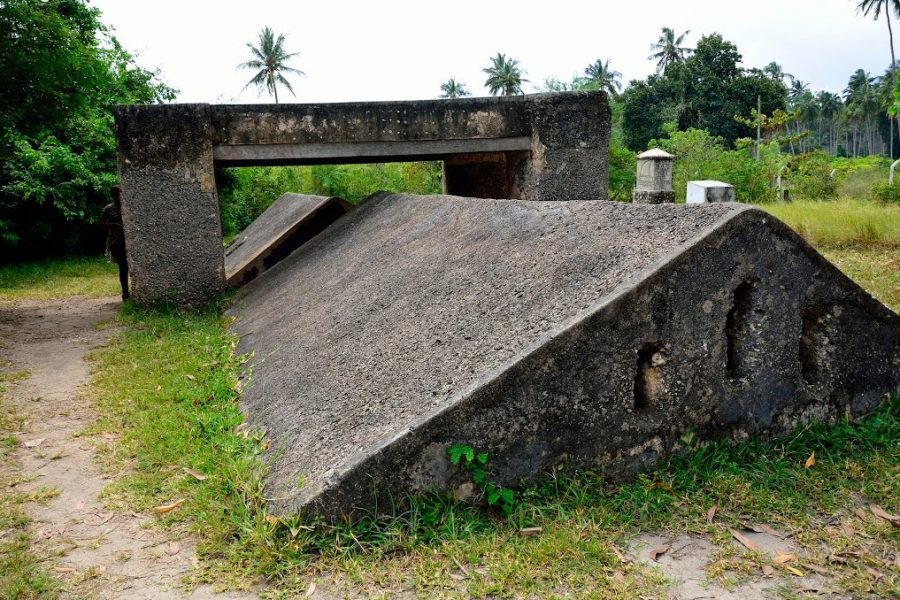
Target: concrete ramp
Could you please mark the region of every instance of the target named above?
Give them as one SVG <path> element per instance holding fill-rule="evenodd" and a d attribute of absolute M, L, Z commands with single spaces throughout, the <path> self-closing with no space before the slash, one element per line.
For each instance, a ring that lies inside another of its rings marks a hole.
<path fill-rule="evenodd" d="M 233 309 L 240 352 L 255 352 L 242 403 L 253 424 L 266 428 L 272 461 L 267 493 L 279 513 L 313 509 L 334 517 L 433 487 L 452 490 L 467 478 L 447 461 L 446 449 L 459 441 L 488 453 L 488 469 L 496 482 L 511 487 L 546 476 L 555 466 L 602 469 L 612 475 L 625 475 L 672 452 L 688 430 L 703 438 L 785 432 L 802 422 L 867 411 L 898 385 L 900 370 L 900 318 L 848 279 L 784 225 L 760 210 L 734 204 L 694 206 L 621 204 L 612 202 L 535 202 L 385 194 L 373 198 L 241 290 Z"/>
<path fill-rule="evenodd" d="M 225 251 L 225 271 L 227 284 L 233 287 L 240 287 L 256 277 L 311 239 L 352 209 L 351 205 L 340 198 L 286 193 L 281 196 L 238 236 L 233 241 Z"/>

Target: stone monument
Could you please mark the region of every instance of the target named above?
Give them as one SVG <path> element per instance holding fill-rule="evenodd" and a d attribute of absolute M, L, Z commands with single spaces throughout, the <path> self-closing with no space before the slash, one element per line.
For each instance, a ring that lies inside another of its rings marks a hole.
<path fill-rule="evenodd" d="M 637 177 L 636 186 L 633 192 L 633 203 L 650 204 L 675 203 L 675 196 L 672 186 L 672 173 L 674 156 L 660 149 L 652 149 L 637 156 Z"/>

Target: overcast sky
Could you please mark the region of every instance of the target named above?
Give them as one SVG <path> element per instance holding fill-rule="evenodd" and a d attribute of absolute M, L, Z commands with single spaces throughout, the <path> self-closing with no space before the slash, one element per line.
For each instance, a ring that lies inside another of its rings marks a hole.
<path fill-rule="evenodd" d="M 738 46 L 745 67 L 761 67 L 773 60 L 816 90 L 842 91 L 851 73 L 859 67 L 881 76 L 890 62 L 886 23 L 856 14 L 857 0 L 758 0 L 749 3 L 730 0 L 545 1 L 456 0 L 448 1 L 252 0 L 91 0 L 126 48 L 137 55 L 140 66 L 160 70 L 165 81 L 180 91 L 179 102 L 270 102 L 254 88 L 241 90 L 252 74 L 235 67 L 250 58 L 246 42 L 258 43 L 258 31 L 267 25 L 286 36 L 286 49 L 300 53 L 291 64 L 308 75 L 292 81 L 298 102 L 316 102 L 434 98 L 440 94 L 440 84 L 454 76 L 475 95 L 486 95 L 483 70 L 498 51 L 519 60 L 533 86 L 526 84 L 526 93 L 552 75 L 567 81 L 597 59 L 611 59 L 613 68 L 623 73 L 623 83 L 644 78 L 656 68 L 647 58 L 664 25 L 680 33 L 689 29 L 688 46 L 693 46 L 701 35 L 717 32 Z M 293 101 L 289 93 L 279 91 L 280 100 Z"/>

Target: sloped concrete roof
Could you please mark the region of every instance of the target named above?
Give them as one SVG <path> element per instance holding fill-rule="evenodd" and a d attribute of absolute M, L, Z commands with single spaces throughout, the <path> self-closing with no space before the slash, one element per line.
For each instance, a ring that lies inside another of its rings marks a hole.
<path fill-rule="evenodd" d="M 636 205 L 607 202 L 538 202 L 381 194 L 342 219 L 242 290 L 233 309 L 240 352 L 255 352 L 242 404 L 254 424 L 265 428 L 271 441 L 270 493 L 278 510 L 289 512 L 311 503 L 334 515 L 364 504 L 367 484 L 387 485 L 392 495 L 453 481 L 443 454 L 448 443 L 464 440 L 488 445 L 500 476 L 512 483 L 561 459 L 583 467 L 618 450 L 633 461 L 666 453 L 681 430 L 671 419 L 687 410 L 680 406 L 638 415 L 636 374 L 668 361 L 685 365 L 640 393 L 654 397 L 656 387 L 677 399 L 695 398 L 697 415 L 684 419 L 688 426 L 775 418 L 754 413 L 757 395 L 793 400 L 764 381 L 796 381 L 797 359 L 755 379 L 736 370 L 718 377 L 733 354 L 748 353 L 748 365 L 758 360 L 750 343 L 729 341 L 725 360 L 725 322 L 756 317 L 728 312 L 742 281 L 759 281 L 761 269 L 797 269 L 797 283 L 773 274 L 773 290 L 800 294 L 801 281 L 812 291 L 820 258 L 781 225 L 780 264 L 763 261 L 758 240 L 770 235 L 772 217 L 740 205 Z M 885 353 L 873 368 L 884 369 L 897 362 L 897 317 L 866 296 L 860 310 L 874 310 L 885 331 Z M 667 327 L 682 328 L 675 336 L 690 355 L 683 359 L 661 342 L 641 347 L 640 340 L 661 340 Z M 862 291 L 844 279 L 820 285 L 824 294 L 837 287 L 855 299 Z M 770 316 L 778 333 L 800 319 L 777 297 L 787 317 Z M 718 403 L 726 392 L 740 398 L 717 417 Z M 792 339 L 783 348 L 793 357 L 799 342 Z M 705 380 L 730 378 L 727 389 Z M 664 283 L 660 274 L 668 268 L 676 279 Z M 746 414 L 735 413 L 746 397 Z M 828 278 L 843 277 L 831 267 Z M 640 365 L 652 353 L 652 366 Z"/>
<path fill-rule="evenodd" d="M 340 198 L 286 193 L 281 196 L 252 223 L 234 239 L 225 252 L 225 271 L 227 283 L 233 287 L 239 287 L 257 276 L 275 264 L 295 249 L 319 233 L 353 207 Z"/>

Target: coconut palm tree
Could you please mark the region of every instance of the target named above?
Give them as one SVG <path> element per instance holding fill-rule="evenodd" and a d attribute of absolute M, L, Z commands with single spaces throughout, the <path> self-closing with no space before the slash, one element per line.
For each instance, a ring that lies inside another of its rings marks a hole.
<path fill-rule="evenodd" d="M 301 76 L 306 76 L 303 72 L 288 66 L 286 62 L 300 53 L 288 53 L 284 48 L 284 35 L 275 36 L 271 28 L 265 27 L 259 34 L 259 46 L 255 47 L 250 43 L 246 43 L 254 58 L 239 65 L 239 68 L 249 69 L 258 71 L 243 89 L 255 84 L 260 89 L 265 88 L 270 94 L 274 95 L 275 103 L 278 104 L 277 82 L 281 84 L 295 95 L 290 82 L 284 77 L 283 73 L 291 73 Z"/>
<path fill-rule="evenodd" d="M 693 52 L 693 49 L 682 46 L 686 37 L 690 32 L 689 30 L 677 37 L 672 29 L 668 27 L 663 27 L 661 36 L 657 42 L 651 46 L 651 50 L 655 52 L 648 57 L 648 59 L 657 61 L 657 73 L 662 73 L 670 65 L 684 60 L 689 53 Z"/>
<path fill-rule="evenodd" d="M 587 89 L 597 89 L 605 91 L 616 97 L 621 89 L 622 85 L 620 80 L 622 76 L 620 72 L 612 70 L 610 65 L 611 61 L 609 58 L 605 63 L 599 59 L 592 64 L 587 66 L 584 71 L 583 87 Z"/>
<path fill-rule="evenodd" d="M 834 93 L 821 91 L 816 95 L 816 99 L 819 106 L 818 113 L 823 122 L 823 129 L 826 121 L 828 125 L 828 148 L 831 153 L 835 153 L 837 149 L 837 140 L 838 136 L 837 127 L 840 121 L 844 106 L 840 96 Z"/>
<path fill-rule="evenodd" d="M 466 89 L 464 84 L 456 81 L 455 78 L 452 78 L 440 86 L 442 93 L 440 97 L 443 98 L 457 98 L 471 95 L 471 93 Z"/>
<path fill-rule="evenodd" d="M 793 81 L 794 76 L 784 71 L 781 65 L 774 61 L 772 61 L 761 70 L 772 79 L 776 81 L 784 83 L 785 78 Z"/>
<path fill-rule="evenodd" d="M 491 58 L 491 66 L 482 70 L 488 75 L 485 85 L 492 95 L 514 96 L 523 93 L 522 84 L 528 82 L 528 79 L 523 79 L 524 71 L 520 69 L 518 60 L 508 58 L 503 54 L 498 52 L 497 56 Z"/>
<path fill-rule="evenodd" d="M 890 77 L 892 85 L 896 85 L 897 80 L 896 61 L 890 13 L 892 7 L 895 14 L 900 15 L 900 0 L 861 0 L 857 6 L 857 11 L 862 13 L 867 16 L 871 13 L 874 13 L 873 18 L 877 21 L 883 9 L 888 29 L 891 57 Z M 891 128 L 890 155 L 893 160 L 893 122 Z M 899 129 L 900 127 L 900 114 L 896 118 Z"/>

